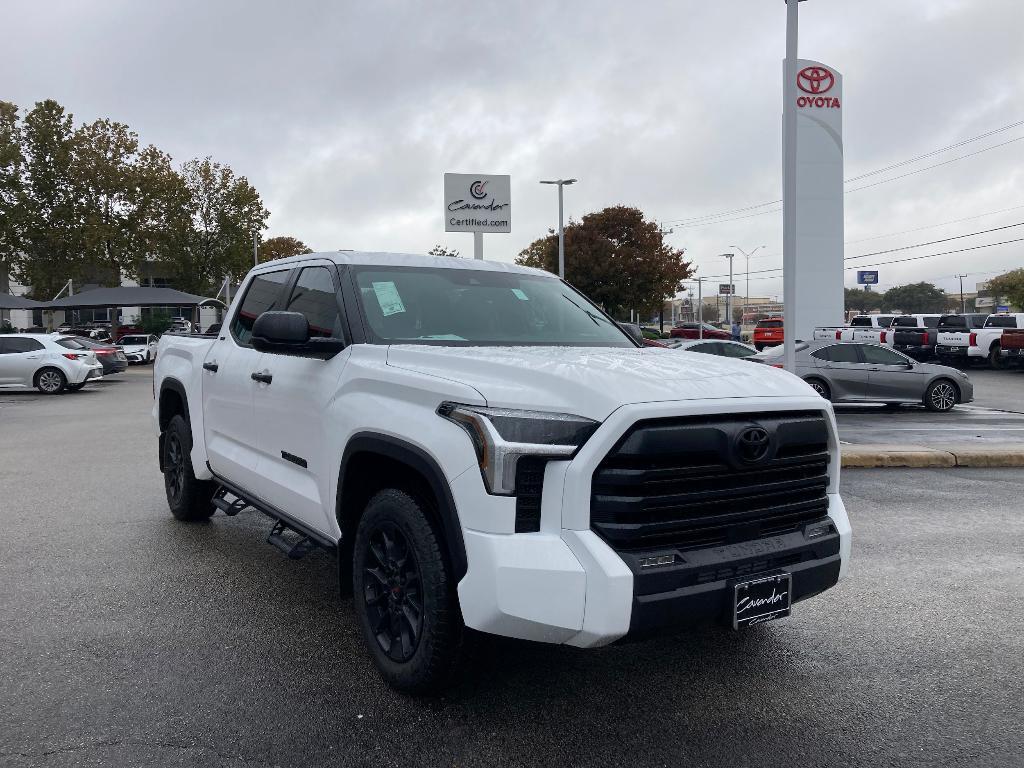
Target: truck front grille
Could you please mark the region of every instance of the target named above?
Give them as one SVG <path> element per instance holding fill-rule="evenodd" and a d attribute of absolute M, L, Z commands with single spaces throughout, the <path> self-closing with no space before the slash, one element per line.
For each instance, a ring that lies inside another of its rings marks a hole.
<path fill-rule="evenodd" d="M 591 500 L 591 528 L 617 551 L 647 551 L 659 548 L 691 549 L 752 540 L 791 532 L 828 514 L 828 425 L 820 411 L 765 414 L 754 413 L 711 417 L 691 417 L 640 421 L 630 428 L 594 471 Z M 761 427 L 767 433 L 769 447 L 764 457 L 752 457 L 742 443 L 744 434 Z"/>

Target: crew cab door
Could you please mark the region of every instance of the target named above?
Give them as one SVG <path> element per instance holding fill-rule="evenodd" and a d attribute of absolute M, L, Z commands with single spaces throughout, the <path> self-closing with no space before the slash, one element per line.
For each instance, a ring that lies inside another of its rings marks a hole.
<path fill-rule="evenodd" d="M 262 353 L 253 349 L 250 342 L 253 324 L 261 312 L 279 308 L 291 269 L 256 273 L 248 283 L 226 329 L 214 343 L 204 362 L 201 376 L 205 442 L 209 462 L 214 473 L 245 490 L 251 491 L 260 475 L 257 425 L 254 412 L 254 399 L 259 383 L 252 378 L 252 374 L 261 370 Z"/>
<path fill-rule="evenodd" d="M 327 431 L 332 428 L 328 413 L 338 391 L 338 383 L 350 355 L 349 348 L 329 358 L 265 352 L 260 363 L 262 372 L 271 379 L 257 386 L 254 399 L 255 422 L 258 432 L 257 443 L 260 456 L 260 476 L 254 479 L 253 490 L 266 502 L 320 532 L 329 533 L 331 527 L 328 515 L 333 516 L 335 504 L 329 490 L 340 469 L 340 457 L 327 450 Z M 329 261 L 318 260 L 302 263 L 289 283 L 280 309 L 305 314 L 312 336 L 340 338 L 351 344 L 343 310 L 338 267 Z"/>

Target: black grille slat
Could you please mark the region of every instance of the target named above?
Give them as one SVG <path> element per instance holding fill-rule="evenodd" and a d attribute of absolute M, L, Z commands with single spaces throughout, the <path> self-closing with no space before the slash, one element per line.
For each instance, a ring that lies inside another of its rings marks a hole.
<path fill-rule="evenodd" d="M 540 528 L 542 493 L 547 458 L 525 456 L 519 459 L 516 468 L 516 498 L 515 533 L 538 532 Z"/>
<path fill-rule="evenodd" d="M 743 414 L 714 417 L 669 419 L 638 422 L 625 434 L 594 472 L 591 499 L 591 528 L 620 552 L 657 546 L 690 549 L 759 538 L 795 530 L 826 515 L 829 458 L 827 421 L 817 411 L 783 414 Z M 742 463 L 732 448 L 740 432 L 753 424 L 761 425 L 772 435 L 773 449 L 763 462 L 750 466 Z"/>

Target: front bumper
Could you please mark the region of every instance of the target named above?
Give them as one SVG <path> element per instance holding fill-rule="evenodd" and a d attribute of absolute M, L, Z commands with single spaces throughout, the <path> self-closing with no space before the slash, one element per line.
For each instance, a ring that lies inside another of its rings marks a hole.
<path fill-rule="evenodd" d="M 828 495 L 827 518 L 792 533 L 730 545 L 683 551 L 681 559 L 667 567 L 641 568 L 635 557 L 617 553 L 589 527 L 590 480 L 598 463 L 629 425 L 642 418 L 680 414 L 677 402 L 671 414 L 667 404 L 628 406 L 613 414 L 573 461 L 550 461 L 545 470 L 540 532 L 532 533 L 493 532 L 472 529 L 489 521 L 514 517 L 515 499 L 487 496 L 475 467 L 453 480 L 452 489 L 463 523 L 468 569 L 458 588 L 463 617 L 468 626 L 481 631 L 529 640 L 595 647 L 661 630 L 685 628 L 729 620 L 733 584 L 763 572 L 784 571 L 792 574 L 794 602 L 811 597 L 835 585 L 846 570 L 853 536 L 845 508 L 838 492 L 838 448 L 833 427 L 829 450 L 833 457 L 833 490 Z M 718 412 L 751 412 L 751 401 L 720 405 Z M 792 409 L 808 410 L 807 400 L 794 398 Z M 706 401 L 693 404 L 692 411 L 710 408 Z M 781 410 L 776 403 L 761 403 L 766 410 Z"/>

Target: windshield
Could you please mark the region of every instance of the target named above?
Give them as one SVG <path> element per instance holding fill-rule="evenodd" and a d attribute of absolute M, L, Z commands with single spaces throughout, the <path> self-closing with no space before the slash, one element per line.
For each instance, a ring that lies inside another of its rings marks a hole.
<path fill-rule="evenodd" d="M 636 347 L 629 337 L 595 305 L 558 279 L 526 274 L 463 269 L 416 267 L 363 267 L 354 269 L 362 310 L 368 326 L 368 342 L 382 344 L 418 344 L 510 346 L 522 345 Z"/>
<path fill-rule="evenodd" d="M 146 345 L 148 342 L 147 337 L 137 336 L 126 336 L 121 339 L 120 343 L 123 345 Z"/>

